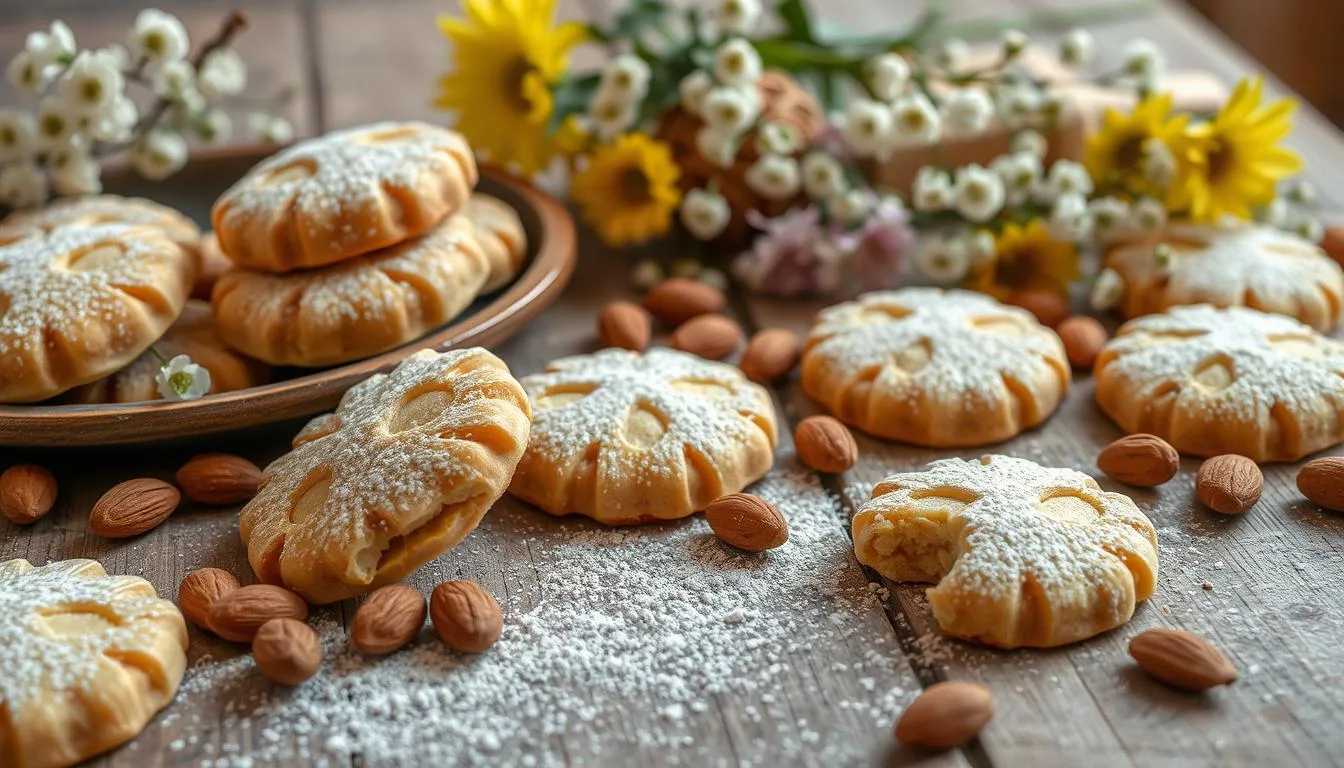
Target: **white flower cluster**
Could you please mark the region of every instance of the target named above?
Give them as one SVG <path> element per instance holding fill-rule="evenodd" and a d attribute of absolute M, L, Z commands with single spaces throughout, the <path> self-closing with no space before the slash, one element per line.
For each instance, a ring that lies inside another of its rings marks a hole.
<path fill-rule="evenodd" d="M 1299 180 L 1288 186 L 1287 190 L 1257 212 L 1257 219 L 1264 224 L 1293 233 L 1310 242 L 1319 243 L 1324 236 L 1324 226 L 1311 212 L 1316 203 L 1317 196 L 1315 188 L 1309 181 Z"/>

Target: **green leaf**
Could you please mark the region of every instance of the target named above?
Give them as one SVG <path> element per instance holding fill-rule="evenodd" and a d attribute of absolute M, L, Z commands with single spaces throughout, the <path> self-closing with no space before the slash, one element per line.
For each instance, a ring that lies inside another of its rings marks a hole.
<path fill-rule="evenodd" d="M 783 37 L 789 40 L 812 43 L 816 42 L 812 24 L 803 0 L 784 0 L 776 7 L 776 12 L 785 25 L 785 33 Z"/>
<path fill-rule="evenodd" d="M 804 71 L 811 69 L 847 69 L 854 65 L 855 61 L 847 56 L 830 48 L 812 43 L 800 42 L 782 38 L 769 38 L 752 41 L 761 57 L 764 66 L 782 69 L 793 72 Z"/>
<path fill-rule="evenodd" d="M 587 110 L 589 102 L 596 91 L 600 81 L 600 75 L 595 73 L 576 77 L 566 77 L 552 90 L 553 109 L 547 128 L 549 133 L 554 134 L 569 115 L 581 113 Z"/>

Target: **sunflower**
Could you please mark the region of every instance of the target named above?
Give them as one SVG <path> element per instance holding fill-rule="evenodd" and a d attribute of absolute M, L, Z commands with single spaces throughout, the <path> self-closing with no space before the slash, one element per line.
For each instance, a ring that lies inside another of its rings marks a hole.
<path fill-rule="evenodd" d="M 1084 163 L 1097 185 L 1102 188 L 1115 188 L 1132 193 L 1152 193 L 1152 184 L 1144 176 L 1141 162 L 1145 147 L 1151 139 L 1169 145 L 1179 137 L 1185 129 L 1189 118 L 1187 114 L 1171 116 L 1172 98 L 1169 93 L 1145 97 L 1128 115 L 1112 108 L 1105 112 L 1101 128 L 1089 137 L 1084 155 Z"/>
<path fill-rule="evenodd" d="M 452 71 L 440 79 L 436 106 L 458 112 L 458 128 L 473 146 L 496 161 L 516 165 L 523 174 L 530 176 L 546 166 L 554 152 L 545 132 L 554 107 L 551 88 L 568 68 L 568 51 L 586 37 L 585 27 L 574 22 L 553 26 L 556 0 L 463 0 L 466 18 L 439 17 L 439 29 L 454 45 Z"/>
<path fill-rule="evenodd" d="M 679 172 L 668 145 L 642 134 L 624 134 L 612 143 L 599 148 L 589 160 L 588 167 L 572 180 L 571 195 L 581 208 L 584 216 L 607 244 L 618 246 L 641 242 L 669 230 L 672 215 L 680 201 L 681 193 L 677 184 Z"/>
<path fill-rule="evenodd" d="M 1291 116 L 1297 105 L 1296 100 L 1286 99 L 1262 105 L 1263 78 L 1241 80 L 1226 104 L 1211 121 L 1188 127 L 1176 145 L 1177 177 L 1167 194 L 1167 207 L 1174 211 L 1186 211 L 1194 220 L 1215 221 L 1228 214 L 1249 220 L 1253 207 L 1271 202 L 1279 181 L 1301 170 L 1302 162 L 1297 154 L 1278 145 L 1292 130 Z"/>
<path fill-rule="evenodd" d="M 1034 289 L 1043 289 L 1062 295 L 1067 294 L 1069 284 L 1081 276 L 1075 245 L 1054 238 L 1042 219 L 1035 219 L 1026 228 L 1012 223 L 1008 224 L 996 239 L 994 256 L 972 267 L 966 279 L 966 287 L 991 295 L 1000 300 L 1005 300 L 1018 291 Z"/>

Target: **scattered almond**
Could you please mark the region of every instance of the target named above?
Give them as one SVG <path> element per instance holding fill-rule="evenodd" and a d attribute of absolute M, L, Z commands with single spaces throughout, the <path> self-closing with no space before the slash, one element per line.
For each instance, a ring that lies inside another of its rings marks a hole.
<path fill-rule="evenodd" d="M 175 475 L 176 482 L 188 499 L 198 503 L 213 505 L 229 505 L 247 501 L 256 495 L 261 479 L 261 471 L 256 465 L 244 458 L 229 454 L 217 453 L 208 453 L 195 456 L 184 464 Z"/>
<path fill-rule="evenodd" d="M 142 534 L 156 527 L 169 517 L 180 502 L 180 493 L 173 485 L 154 478 L 141 478 L 127 481 L 112 487 L 94 504 L 90 517 L 90 528 L 95 534 L 109 538 L 127 538 Z"/>
<path fill-rule="evenodd" d="M 600 344 L 604 347 L 614 347 L 641 352 L 648 346 L 651 335 L 651 323 L 648 313 L 636 304 L 624 301 L 615 301 L 607 304 L 601 311 L 598 318 L 598 331 Z"/>
<path fill-rule="evenodd" d="M 455 650 L 472 653 L 480 653 L 490 648 L 498 639 L 502 631 L 502 618 L 499 604 L 493 596 L 478 584 L 468 580 L 454 580 L 438 585 L 431 594 L 429 612 L 436 631 L 444 643 Z"/>
<path fill-rule="evenodd" d="M 276 618 L 268 621 L 258 629 L 252 642 L 252 653 L 257 667 L 266 677 L 281 684 L 295 686 L 311 678 L 320 666 L 323 653 L 317 636 L 312 628 L 302 621 L 286 618 Z"/>
<path fill-rule="evenodd" d="M 896 738 L 907 745 L 934 750 L 950 749 L 973 739 L 993 717 L 995 709 L 992 693 L 985 687 L 970 682 L 950 681 L 934 684 L 919 695 L 906 709 L 897 722 L 894 730 Z"/>
<path fill-rule="evenodd" d="M 300 596 L 278 586 L 263 584 L 255 584 L 239 588 L 215 600 L 210 608 L 207 621 L 209 627 L 222 638 L 235 642 L 250 642 L 262 625 L 273 619 L 286 618 L 306 622 L 309 608 Z"/>
<path fill-rule="evenodd" d="M 364 654 L 383 655 L 392 653 L 410 643 L 419 632 L 425 621 L 427 610 L 424 595 L 416 588 L 403 584 L 392 584 L 376 590 L 367 597 L 356 612 L 351 629 L 351 643 Z"/>
<path fill-rule="evenodd" d="M 1129 653 L 1146 672 L 1161 681 L 1175 687 L 1191 691 L 1201 692 L 1218 685 L 1228 685 L 1238 680 L 1238 672 L 1228 658 L 1205 639 L 1188 632 L 1163 628 L 1152 628 L 1138 634 L 1129 643 Z"/>
<path fill-rule="evenodd" d="M 783 378 L 794 368 L 800 356 L 800 344 L 796 333 L 783 329 L 765 329 L 753 334 L 743 354 L 740 364 L 741 369 L 748 379 L 761 384 L 767 384 Z"/>
<path fill-rule="evenodd" d="M 1025 309 L 1033 314 L 1041 324 L 1053 328 L 1070 315 L 1068 303 L 1066 299 L 1058 294 L 1044 289 L 1027 289 L 1017 291 L 1009 296 L 1006 303 Z"/>
<path fill-rule="evenodd" d="M 1173 478 L 1179 468 L 1179 454 L 1170 444 L 1155 435 L 1140 433 L 1123 437 L 1104 447 L 1097 459 L 1097 467 L 1112 479 L 1131 486 L 1148 487 L 1162 484 Z"/>
<path fill-rule="evenodd" d="M 1325 229 L 1321 243 L 1321 247 L 1331 258 L 1344 267 L 1344 226 L 1333 226 Z"/>
<path fill-rule="evenodd" d="M 742 344 L 743 332 L 737 323 L 723 315 L 709 314 L 696 317 L 679 326 L 671 335 L 669 342 L 672 347 L 707 359 L 720 360 L 733 352 Z"/>
<path fill-rule="evenodd" d="M 765 500 L 753 495 L 742 493 L 734 493 L 716 499 L 705 509 L 705 519 L 716 536 L 729 545 L 750 552 L 759 552 L 781 546 L 788 541 L 788 523 L 776 506 Z"/>
<path fill-rule="evenodd" d="M 230 573 L 218 568 L 208 567 L 199 569 L 187 574 L 180 585 L 178 593 L 178 604 L 184 616 L 203 629 L 214 631 L 209 622 L 210 609 L 216 601 L 240 588 L 238 580 Z"/>
<path fill-rule="evenodd" d="M 682 277 L 675 277 L 663 281 L 655 286 L 644 296 L 643 307 L 663 324 L 675 327 L 699 315 L 721 312 L 726 303 L 723 293 L 710 286 L 696 280 Z"/>
<path fill-rule="evenodd" d="M 1196 481 L 1196 493 L 1201 502 L 1216 512 L 1228 515 L 1239 515 L 1250 509 L 1260 498 L 1263 486 L 1263 474 L 1254 461 L 1244 456 L 1229 454 L 1213 457 L 1204 461 L 1198 471 Z"/>
<path fill-rule="evenodd" d="M 1073 366 L 1082 369 L 1091 369 L 1098 355 L 1108 340 L 1108 335 L 1104 326 L 1094 318 L 1086 316 L 1072 316 L 1062 321 L 1055 329 L 1062 340 L 1067 358 Z"/>
<path fill-rule="evenodd" d="M 1325 509 L 1335 512 L 1344 512 L 1344 457 L 1322 457 L 1308 462 L 1299 471 L 1296 482 L 1299 490 L 1308 500 Z"/>
<path fill-rule="evenodd" d="M 44 468 L 33 464 L 20 464 L 9 467 L 0 475 L 0 513 L 13 523 L 21 525 L 31 524 L 45 516 L 54 504 L 58 489 L 54 476 Z"/>
<path fill-rule="evenodd" d="M 833 417 L 820 415 L 805 418 L 797 425 L 794 435 L 795 451 L 802 462 L 817 471 L 827 473 L 840 473 L 849 469 L 857 462 L 858 450 L 856 441 L 846 426 Z"/>

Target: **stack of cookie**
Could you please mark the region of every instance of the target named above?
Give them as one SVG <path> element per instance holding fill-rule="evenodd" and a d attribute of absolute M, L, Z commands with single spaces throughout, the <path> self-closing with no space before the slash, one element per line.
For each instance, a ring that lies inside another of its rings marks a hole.
<path fill-rule="evenodd" d="M 211 213 L 219 252 L 234 265 L 214 283 L 212 298 L 218 332 L 228 344 L 250 356 L 271 364 L 307 367 L 325 366 L 368 357 L 410 342 L 452 319 L 481 294 L 505 284 L 520 268 L 527 244 L 517 213 L 499 200 L 471 192 L 479 176 L 470 148 L 460 135 L 439 127 L 411 122 L 375 124 L 333 133 L 292 146 L 258 165 L 220 197 Z"/>

